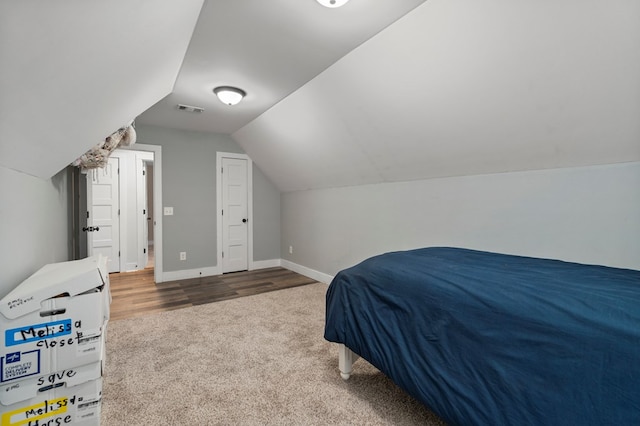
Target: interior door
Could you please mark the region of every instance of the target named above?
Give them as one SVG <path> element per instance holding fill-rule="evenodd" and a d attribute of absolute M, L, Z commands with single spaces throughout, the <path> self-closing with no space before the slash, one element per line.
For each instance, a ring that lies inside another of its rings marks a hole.
<path fill-rule="evenodd" d="M 120 272 L 120 242 L 119 233 L 120 229 L 119 212 L 119 159 L 115 157 L 110 157 L 106 166 L 100 169 L 93 169 L 87 173 L 87 190 L 88 200 L 87 225 L 86 229 L 89 255 L 102 254 L 108 258 L 108 272 Z"/>
<path fill-rule="evenodd" d="M 223 273 L 248 270 L 248 188 L 247 159 L 222 158 L 222 223 L 223 235 L 222 242 L 223 246 L 222 269 Z"/>

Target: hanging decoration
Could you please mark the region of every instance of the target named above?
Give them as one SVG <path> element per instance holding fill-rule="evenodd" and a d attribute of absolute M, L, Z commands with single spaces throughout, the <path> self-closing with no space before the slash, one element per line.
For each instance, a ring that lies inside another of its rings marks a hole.
<path fill-rule="evenodd" d="M 137 137 L 133 122 L 122 127 L 89 150 L 84 154 L 73 162 L 72 165 L 81 168 L 82 171 L 98 168 L 103 168 L 107 164 L 109 156 L 116 148 L 131 145 L 135 143 Z"/>

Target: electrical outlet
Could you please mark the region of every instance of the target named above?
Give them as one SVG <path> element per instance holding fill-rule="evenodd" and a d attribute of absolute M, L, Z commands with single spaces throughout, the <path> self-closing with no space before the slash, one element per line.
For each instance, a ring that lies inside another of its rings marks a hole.
<path fill-rule="evenodd" d="M 293 254 L 293 246 L 289 246 L 289 254 Z"/>
<path fill-rule="evenodd" d="M 186 260 L 186 252 L 180 252 L 180 260 Z"/>
<path fill-rule="evenodd" d="M 163 212 L 164 210 L 164 215 L 173 215 L 173 207 L 164 207 Z"/>

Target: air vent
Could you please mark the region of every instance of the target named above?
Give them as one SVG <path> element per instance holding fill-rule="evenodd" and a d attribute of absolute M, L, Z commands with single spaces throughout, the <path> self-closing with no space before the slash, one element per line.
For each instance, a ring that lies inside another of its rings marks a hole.
<path fill-rule="evenodd" d="M 204 111 L 204 108 L 195 106 L 191 106 L 182 104 L 178 104 L 177 107 L 180 110 L 188 112 L 193 112 L 200 113 Z"/>

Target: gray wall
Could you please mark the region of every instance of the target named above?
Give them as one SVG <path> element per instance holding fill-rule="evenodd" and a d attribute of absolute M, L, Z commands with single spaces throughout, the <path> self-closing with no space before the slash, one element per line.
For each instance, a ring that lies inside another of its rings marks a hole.
<path fill-rule="evenodd" d="M 383 252 L 429 246 L 454 246 L 636 269 L 640 269 L 640 163 L 625 163 L 613 165 L 472 176 L 282 193 L 282 253 L 284 259 L 320 272 L 331 275 L 368 257 Z M 293 255 L 288 254 L 288 247 L 293 245 Z"/>
<path fill-rule="evenodd" d="M 162 146 L 162 175 L 163 205 L 174 207 L 174 216 L 163 216 L 163 268 L 164 272 L 203 268 L 217 266 L 216 229 L 216 152 L 245 153 L 228 135 L 185 131 L 145 125 L 137 125 L 136 130 L 138 143 Z M 254 166 L 254 260 L 280 259 L 279 222 L 279 193 Z M 180 261 L 177 254 L 182 251 L 187 252 L 187 261 Z"/>
<path fill-rule="evenodd" d="M 280 191 L 270 182 L 259 168 L 253 162 L 253 211 L 254 215 L 253 232 L 254 244 L 253 248 L 254 254 L 254 261 L 281 259 L 280 246 L 280 235 L 281 231 L 280 224 Z"/>
<path fill-rule="evenodd" d="M 32 274 L 46 264 L 70 260 L 69 220 L 71 216 L 69 212 L 69 178 L 67 169 L 63 170 L 50 179 L 41 179 L 5 168 L 0 168 L 0 298 L 7 294 Z"/>

